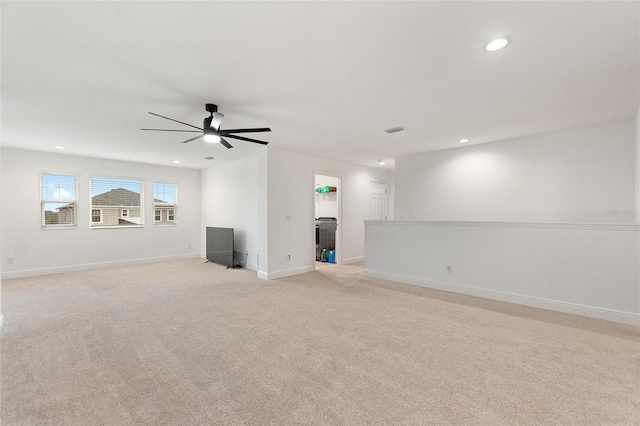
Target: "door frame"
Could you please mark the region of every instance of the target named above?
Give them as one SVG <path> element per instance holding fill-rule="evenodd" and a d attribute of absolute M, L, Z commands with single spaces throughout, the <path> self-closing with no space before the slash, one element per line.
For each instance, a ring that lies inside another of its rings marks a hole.
<path fill-rule="evenodd" d="M 312 226 L 314 238 L 313 239 L 312 263 L 314 266 L 316 261 L 315 252 L 315 229 L 316 197 L 315 193 L 316 185 L 316 176 L 324 176 L 337 178 L 337 191 L 336 196 L 338 205 L 337 226 L 335 240 L 335 259 L 336 265 L 340 265 L 343 263 L 342 250 L 342 230 L 343 226 L 342 219 L 342 174 L 337 174 L 337 173 L 314 170 L 312 177 L 313 179 L 311 185 L 314 194 L 312 200 Z"/>

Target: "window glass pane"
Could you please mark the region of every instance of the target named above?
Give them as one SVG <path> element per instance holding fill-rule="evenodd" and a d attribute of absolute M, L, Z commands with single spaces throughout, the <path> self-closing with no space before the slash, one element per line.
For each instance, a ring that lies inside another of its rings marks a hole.
<path fill-rule="evenodd" d="M 71 225 L 75 224 L 75 203 L 44 203 L 44 225 Z"/>
<path fill-rule="evenodd" d="M 97 178 L 91 178 L 91 192 L 92 226 L 109 227 L 117 227 L 136 226 L 144 224 L 144 203 L 143 182 L 138 180 Z M 126 217 L 120 213 L 124 210 L 128 211 Z"/>
<path fill-rule="evenodd" d="M 162 203 L 173 204 L 175 201 L 175 184 L 169 183 L 155 182 L 153 183 L 154 195 L 154 203 Z"/>

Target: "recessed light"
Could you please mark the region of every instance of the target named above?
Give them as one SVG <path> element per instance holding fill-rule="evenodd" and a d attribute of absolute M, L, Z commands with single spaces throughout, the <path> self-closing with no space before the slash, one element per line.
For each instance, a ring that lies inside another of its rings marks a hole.
<path fill-rule="evenodd" d="M 505 37 L 500 37 L 502 38 L 497 38 L 488 42 L 484 45 L 484 50 L 492 52 L 492 51 L 496 51 L 501 49 L 507 46 L 510 42 L 509 38 Z"/>
<path fill-rule="evenodd" d="M 400 131 L 404 130 L 403 128 L 398 126 L 399 127 L 388 128 L 390 129 L 385 129 L 385 132 L 390 133 L 400 132 Z"/>
<path fill-rule="evenodd" d="M 173 162 L 177 164 L 181 163 L 181 161 L 179 160 L 174 160 Z"/>
<path fill-rule="evenodd" d="M 215 157 L 209 156 L 204 158 L 206 160 L 211 160 L 215 159 Z"/>
<path fill-rule="evenodd" d="M 63 150 L 66 148 L 63 146 L 54 146 L 55 149 Z"/>
<path fill-rule="evenodd" d="M 470 139 L 464 138 L 462 139 L 461 139 L 457 142 L 462 143 L 467 143 L 471 140 Z"/>

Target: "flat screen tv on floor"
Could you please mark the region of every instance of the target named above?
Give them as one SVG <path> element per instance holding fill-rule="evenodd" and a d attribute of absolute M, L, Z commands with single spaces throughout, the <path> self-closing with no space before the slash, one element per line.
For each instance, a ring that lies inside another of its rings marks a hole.
<path fill-rule="evenodd" d="M 229 267 L 234 267 L 234 228 L 206 227 L 206 256 L 207 260 L 215 263 Z"/>

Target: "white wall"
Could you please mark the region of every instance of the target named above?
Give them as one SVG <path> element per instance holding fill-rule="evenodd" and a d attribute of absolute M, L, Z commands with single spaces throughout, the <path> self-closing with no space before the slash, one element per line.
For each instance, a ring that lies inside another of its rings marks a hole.
<path fill-rule="evenodd" d="M 636 203 L 636 221 L 640 223 L 640 108 L 636 114 L 635 121 L 635 159 L 636 181 L 635 189 Z"/>
<path fill-rule="evenodd" d="M 634 168 L 634 119 L 623 120 L 510 140 L 396 158 L 395 184 L 395 220 L 521 221 L 534 222 L 579 222 L 592 223 L 635 222 L 627 213 L 634 208 Z"/>
<path fill-rule="evenodd" d="M 522 223 L 371 221 L 366 223 L 367 242 L 365 275 L 369 276 L 449 291 L 636 325 L 640 325 L 640 273 L 638 269 L 640 254 L 640 224 L 540 224 Z M 447 265 L 453 266 L 451 272 L 447 272 Z"/>
<path fill-rule="evenodd" d="M 275 278 L 313 270 L 315 266 L 314 174 L 341 175 L 340 195 L 342 204 L 341 229 L 342 238 L 341 251 L 341 261 L 345 263 L 362 261 L 364 257 L 364 227 L 363 220 L 369 217 L 369 181 L 390 182 L 390 174 L 386 170 L 361 166 L 270 147 L 268 151 L 268 266 L 266 270 L 261 269 L 259 276 L 263 278 Z M 287 260 L 287 253 L 291 253 L 291 259 Z"/>
<path fill-rule="evenodd" d="M 2 186 L 1 201 L 3 206 L 1 220 L 3 277 L 12 277 L 77 270 L 145 262 L 197 257 L 200 250 L 200 172 L 196 170 L 91 158 L 68 155 L 2 148 Z M 90 201 L 89 176 L 124 178 L 136 178 L 145 180 L 146 225 L 142 228 L 114 229 L 89 229 Z M 78 175 L 78 226 L 74 229 L 57 230 L 41 228 L 39 189 L 39 176 L 42 172 Z M 153 224 L 152 184 L 154 180 L 178 183 L 179 190 L 177 226 L 157 226 Z M 14 264 L 6 265 L 7 257 L 13 257 Z"/>
<path fill-rule="evenodd" d="M 202 226 L 201 225 L 202 242 L 201 253 L 205 258 L 205 227 L 210 226 L 234 228 L 234 248 L 236 252 L 236 260 L 244 261 L 244 255 L 248 252 L 246 268 L 258 271 L 259 237 L 259 159 L 257 155 L 248 158 L 226 163 L 208 168 L 201 171 Z"/>
<path fill-rule="evenodd" d="M 4 322 L 4 317 L 2 313 L 2 305 L 1 301 L 2 289 L 2 265 L 4 262 L 4 258 L 2 255 L 2 226 L 0 226 L 0 330 L 1 332 Z M 0 149 L 0 177 L 2 177 L 2 149 Z M 2 219 L 2 197 L 0 196 L 0 223 Z M 4 179 L 0 179 L 0 195 L 2 194 L 3 190 L 3 185 Z"/>

